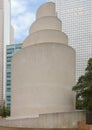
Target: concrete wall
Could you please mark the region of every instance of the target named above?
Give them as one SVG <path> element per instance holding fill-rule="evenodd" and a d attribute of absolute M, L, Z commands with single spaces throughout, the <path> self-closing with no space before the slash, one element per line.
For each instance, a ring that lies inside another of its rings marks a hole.
<path fill-rule="evenodd" d="M 39 44 L 27 47 L 21 50 L 13 57 L 12 66 L 12 103 L 11 116 L 25 116 L 35 116 L 43 113 L 66 112 L 73 111 L 74 109 L 74 98 L 72 90 L 72 86 L 74 86 L 75 82 L 75 51 L 71 48 L 63 44 L 53 43 L 45 43 L 43 44 Z"/>
<path fill-rule="evenodd" d="M 44 4 L 40 6 L 40 7 L 37 11 L 36 17 L 37 19 L 41 18 L 45 16 L 45 17 L 50 16 L 56 16 L 55 5 L 54 3 L 50 2 L 48 3 L 50 4 L 46 3 Z"/>
<path fill-rule="evenodd" d="M 73 112 L 74 110 L 74 93 L 72 92 L 72 88 L 75 84 L 75 53 L 74 49 L 68 46 L 68 39 L 67 35 L 63 33 L 61 29 L 62 25 L 60 21 L 56 16 L 55 7 L 54 3 L 46 3 L 39 8 L 37 12 L 37 16 L 36 20 L 32 25 L 30 29 L 30 33 L 28 37 L 26 38 L 24 42 L 23 49 L 14 56 L 12 62 L 12 91 L 11 112 L 11 118 L 30 118 L 32 121 L 34 117 L 38 117 L 37 121 L 38 119 L 39 121 L 39 115 L 42 114 L 46 114 L 66 112 Z M 50 126 L 49 121 L 47 125 L 49 128 Z M 54 122 L 53 118 L 51 122 Z M 36 126 L 39 127 L 40 124 Z M 54 125 L 53 123 L 53 127 L 55 127 Z"/>
<path fill-rule="evenodd" d="M 85 123 L 85 112 L 79 111 L 74 111 L 76 112 L 71 112 L 67 113 L 69 112 L 62 113 L 58 113 L 46 114 L 42 114 L 38 116 L 40 117 L 36 118 L 32 118 L 16 119 L 11 119 L 1 120 L 0 122 L 0 126 L 15 127 L 34 128 L 77 128 L 78 122 L 79 121 L 84 121 Z"/>
<path fill-rule="evenodd" d="M 55 17 L 51 16 L 47 16 L 49 17 L 44 17 L 36 20 L 31 26 L 30 31 L 30 33 L 32 33 L 36 32 L 40 30 L 45 30 L 50 29 L 57 30 L 61 31 L 61 26 L 62 26 L 61 22 L 58 18 L 54 16 Z"/>
<path fill-rule="evenodd" d="M 49 42 L 53 43 L 57 43 L 68 44 L 68 40 L 67 35 L 60 31 L 56 30 L 52 30 L 48 29 L 50 30 L 44 30 L 38 31 L 34 33 L 31 34 L 31 38 L 30 35 L 24 42 L 23 47 L 26 47 L 34 44 L 45 43 L 51 43 Z"/>
<path fill-rule="evenodd" d="M 57 18 L 55 10 L 55 4 L 50 2 L 50 3 L 43 4 L 38 10 L 37 13 L 36 17 L 36 21 L 34 22 L 30 28 L 30 34 L 24 41 L 23 47 L 25 47 L 35 44 L 44 43 L 48 42 L 47 43 L 49 42 L 56 43 L 68 44 L 68 39 L 67 35 L 63 32 L 62 31 L 62 22 Z"/>

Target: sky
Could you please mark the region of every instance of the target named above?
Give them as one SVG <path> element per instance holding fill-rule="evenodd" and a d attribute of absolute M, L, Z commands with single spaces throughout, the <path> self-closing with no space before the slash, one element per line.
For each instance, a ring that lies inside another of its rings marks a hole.
<path fill-rule="evenodd" d="M 34 20 L 35 20 L 36 12 L 38 8 L 41 4 L 46 2 L 46 0 L 11 0 L 11 22 L 14 29 L 14 43 L 19 43 L 23 42 L 23 40 L 27 37 L 29 33 L 29 29 Z"/>

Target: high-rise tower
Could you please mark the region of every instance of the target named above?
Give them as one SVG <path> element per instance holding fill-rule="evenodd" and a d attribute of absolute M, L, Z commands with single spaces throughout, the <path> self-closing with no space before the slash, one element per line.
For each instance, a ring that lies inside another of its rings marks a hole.
<path fill-rule="evenodd" d="M 6 62 L 5 64 L 6 59 L 5 61 L 6 53 L 6 44 L 10 44 L 11 40 L 11 14 L 10 16 L 11 12 L 10 14 L 11 7 L 10 0 L 0 0 L 0 106 L 4 105 L 3 104 L 4 97 L 5 93 L 4 95 L 4 89 L 6 84 L 5 81 L 6 81 L 5 78 L 5 68 Z"/>
<path fill-rule="evenodd" d="M 9 44 L 11 45 L 7 45 L 6 48 L 6 89 L 5 93 L 6 99 L 6 105 L 9 110 L 11 106 L 11 61 L 14 54 L 15 56 L 15 53 L 19 51 L 22 47 L 22 44 Z"/>
<path fill-rule="evenodd" d="M 90 0 L 59 0 L 47 0 L 47 2 L 50 1 L 49 2 L 51 1 L 55 3 L 56 3 L 56 8 L 58 16 L 62 21 L 63 28 L 62 28 L 64 32 L 68 35 L 69 41 L 69 45 L 73 47 L 76 51 L 76 72 L 77 78 L 83 74 L 87 64 L 87 60 L 91 57 L 92 57 L 92 25 L 92 1 Z"/>

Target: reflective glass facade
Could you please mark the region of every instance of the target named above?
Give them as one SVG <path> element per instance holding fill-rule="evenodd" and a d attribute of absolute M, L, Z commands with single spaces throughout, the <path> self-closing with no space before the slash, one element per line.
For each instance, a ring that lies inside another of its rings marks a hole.
<path fill-rule="evenodd" d="M 10 44 L 12 45 L 7 45 L 6 48 L 6 91 L 5 89 L 6 93 L 5 91 L 6 102 L 6 106 L 10 109 L 11 105 L 11 64 L 12 56 L 22 48 L 22 44 Z"/>
<path fill-rule="evenodd" d="M 69 45 L 73 47 L 76 51 L 76 79 L 83 74 L 84 74 L 85 69 L 87 65 L 87 62 L 90 57 L 92 57 L 92 0 L 47 0 L 47 2 L 49 2 L 51 1 L 56 3 L 56 8 L 58 16 L 61 19 L 62 23 L 63 32 L 64 32 L 68 35 L 69 41 Z"/>

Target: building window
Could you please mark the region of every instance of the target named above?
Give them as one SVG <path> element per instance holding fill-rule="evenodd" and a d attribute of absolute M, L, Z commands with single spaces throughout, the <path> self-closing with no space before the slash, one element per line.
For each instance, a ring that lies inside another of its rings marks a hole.
<path fill-rule="evenodd" d="M 10 51 L 6 53 L 8 54 L 12 54 L 12 51 L 10 52 Z"/>
<path fill-rule="evenodd" d="M 7 75 L 11 75 L 11 72 L 7 72 Z"/>
<path fill-rule="evenodd" d="M 6 83 L 7 86 L 11 86 L 11 83 Z"/>
<path fill-rule="evenodd" d="M 11 65 L 9 64 L 7 64 L 7 69 L 10 69 L 11 67 Z"/>
<path fill-rule="evenodd" d="M 11 62 L 11 59 L 7 59 L 7 62 Z"/>
<path fill-rule="evenodd" d="M 11 76 L 11 72 L 7 72 L 6 75 L 7 78 L 10 78 Z"/>
<path fill-rule="evenodd" d="M 11 78 L 11 75 L 7 75 L 7 78 Z"/>
<path fill-rule="evenodd" d="M 7 98 L 7 101 L 11 101 L 11 100 L 10 96 L 5 97 Z"/>
<path fill-rule="evenodd" d="M 10 92 L 11 89 L 9 88 L 8 87 L 6 91 L 9 92 Z"/>
<path fill-rule="evenodd" d="M 10 110 L 11 104 L 9 103 L 7 103 L 7 107 L 9 111 Z"/>
<path fill-rule="evenodd" d="M 16 47 L 16 49 L 21 49 L 21 47 Z"/>

